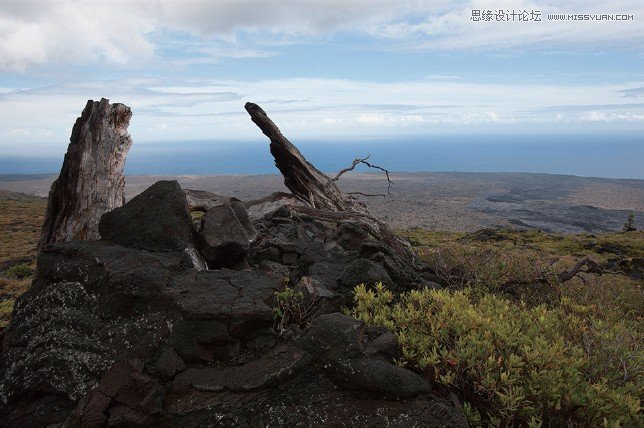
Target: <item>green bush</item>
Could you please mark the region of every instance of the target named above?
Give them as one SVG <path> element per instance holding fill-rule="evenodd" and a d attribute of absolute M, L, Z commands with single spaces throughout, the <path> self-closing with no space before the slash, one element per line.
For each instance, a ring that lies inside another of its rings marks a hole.
<path fill-rule="evenodd" d="M 19 265 L 15 265 L 11 267 L 6 271 L 6 275 L 11 278 L 22 279 L 29 277 L 34 274 L 33 268 L 27 265 L 21 264 Z"/>
<path fill-rule="evenodd" d="M 280 333 L 286 330 L 290 327 L 304 328 L 315 312 L 318 302 L 317 296 L 305 297 L 303 292 L 294 290 L 286 285 L 285 290 L 275 293 L 276 305 L 273 309 L 273 313 L 276 323 L 276 328 Z"/>
<path fill-rule="evenodd" d="M 640 398 L 644 391 L 642 384 L 640 337 L 624 341 L 629 329 L 619 324 L 608 324 L 593 317 L 586 308 L 564 299 L 560 307 L 548 310 L 545 306 L 528 307 L 489 293 L 476 299 L 470 289 L 452 292 L 443 290 L 415 290 L 401 295 L 396 304 L 392 293 L 380 285 L 369 291 L 363 284 L 355 288 L 355 307 L 347 312 L 368 324 L 384 326 L 395 332 L 401 345 L 403 358 L 398 363 L 421 372 L 438 387 L 457 394 L 464 402 L 464 410 L 472 425 L 513 426 L 517 425 L 552 426 L 642 425 Z"/>
<path fill-rule="evenodd" d="M 0 328 L 4 328 L 9 324 L 11 317 L 15 300 L 13 299 L 8 299 L 0 302 Z"/>

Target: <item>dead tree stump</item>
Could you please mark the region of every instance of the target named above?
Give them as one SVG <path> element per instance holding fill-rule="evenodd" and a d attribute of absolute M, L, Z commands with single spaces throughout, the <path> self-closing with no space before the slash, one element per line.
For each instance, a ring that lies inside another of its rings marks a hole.
<path fill-rule="evenodd" d="M 98 224 L 103 214 L 124 204 L 124 190 L 125 178 L 123 172 L 126 156 L 132 144 L 132 140 L 128 132 L 128 128 L 132 114 L 130 108 L 120 103 L 110 104 L 106 98 L 98 102 L 89 100 L 73 128 L 68 148 L 60 174 L 50 188 L 47 210 L 39 244 L 39 247 L 50 243 L 74 240 L 88 240 L 99 239 Z"/>
<path fill-rule="evenodd" d="M 361 202 L 342 193 L 336 185 L 334 180 L 320 171 L 307 161 L 297 148 L 285 137 L 260 106 L 249 102 L 244 105 L 252 120 L 270 140 L 270 150 L 275 160 L 275 164 L 284 177 L 284 185 L 297 197 L 308 203 L 311 208 L 294 205 L 290 207 L 292 212 L 311 215 L 317 218 L 327 218 L 339 221 L 351 221 L 360 223 L 369 230 L 374 237 L 390 246 L 406 261 L 412 265 L 421 268 L 421 264 L 407 242 L 397 237 L 395 233 L 384 223 L 370 214 L 366 206 Z"/>

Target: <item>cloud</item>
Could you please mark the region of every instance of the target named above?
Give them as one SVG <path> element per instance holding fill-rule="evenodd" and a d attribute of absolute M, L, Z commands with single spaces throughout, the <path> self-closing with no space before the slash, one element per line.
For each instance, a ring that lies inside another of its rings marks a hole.
<path fill-rule="evenodd" d="M 634 88 L 626 89 L 618 91 L 619 92 L 623 94 L 621 95 L 625 98 L 634 98 L 636 99 L 640 97 L 644 97 L 644 87 L 636 87 L 638 88 Z"/>
<path fill-rule="evenodd" d="M 73 61 L 80 64 L 104 61 L 119 64 L 125 64 L 137 59 L 147 59 L 153 55 L 154 47 L 145 36 L 155 28 L 152 22 L 142 18 L 148 9 L 145 3 L 129 2 L 125 11 L 119 7 L 120 2 L 68 1 L 56 1 L 48 2 L 28 0 L 8 0 L 0 3 L 0 70 L 9 71 L 24 71 L 33 66 L 59 61 Z"/>
<path fill-rule="evenodd" d="M 144 78 L 88 81 L 81 84 L 68 83 L 25 90 L 9 90 L 0 95 L 0 155 L 36 150 L 40 153 L 64 153 L 72 126 L 88 98 L 99 99 L 103 97 L 129 105 L 134 112 L 129 131 L 138 145 L 166 141 L 213 140 L 258 140 L 262 137 L 242 107 L 246 101 L 258 102 L 289 138 L 327 140 L 389 136 L 398 137 L 450 132 L 506 131 L 521 132 L 574 130 L 591 126 L 622 130 L 629 129 L 644 130 L 644 111 L 624 105 L 617 92 L 623 85 L 595 85 L 485 84 L 460 81 L 439 82 L 428 80 L 393 82 L 371 82 L 343 79 L 284 78 L 257 81 L 202 79 L 167 81 L 163 78 Z M 590 111 L 578 111 L 573 103 L 596 107 Z M 644 82 L 633 82 L 633 87 L 644 86 Z M 56 99 L 56 108 L 52 109 L 51 99 Z"/>
<path fill-rule="evenodd" d="M 256 0 L 225 0 L 211 1 L 201 0 L 191 1 L 161 0 L 159 4 L 163 21 L 166 25 L 211 36 L 227 35 L 233 37 L 239 31 L 259 33 L 310 35 L 328 34 L 338 30 L 376 26 L 389 21 L 401 15 L 425 9 L 417 5 L 425 2 L 390 0 L 282 0 L 278 1 Z"/>
<path fill-rule="evenodd" d="M 468 2 L 460 2 L 449 12 L 441 14 L 430 13 L 420 22 L 401 21 L 373 29 L 373 35 L 386 38 L 406 40 L 414 39 L 418 42 L 414 45 L 407 45 L 408 49 L 423 50 L 496 50 L 516 47 L 551 50 L 556 47 L 597 48 L 601 47 L 630 48 L 639 48 L 644 40 L 644 29 L 637 19 L 644 16 L 644 3 L 634 0 L 619 0 L 611 2 L 609 7 L 604 1 L 589 0 L 568 2 L 564 4 L 546 1 L 512 0 L 499 0 L 490 5 L 489 1 L 475 0 Z M 473 10 L 500 10 L 506 13 L 526 11 L 539 11 L 541 21 L 537 22 L 500 21 L 476 21 L 471 20 Z M 549 20 L 548 15 L 565 14 L 634 14 L 634 21 L 567 21 Z"/>
<path fill-rule="evenodd" d="M 542 12 L 542 22 L 474 22 L 470 20 L 472 9 L 490 9 L 490 4 L 481 0 L 466 1 L 380 0 L 245 0 L 192 1 L 174 0 L 109 1 L 97 0 L 4 0 L 0 5 L 0 70 L 18 72 L 50 64 L 116 64 L 138 66 L 173 55 L 167 47 L 188 40 L 198 46 L 181 50 L 181 64 L 186 65 L 212 62 L 225 58 L 245 59 L 272 56 L 279 53 L 265 47 L 309 42 L 348 33 L 368 36 L 370 48 L 435 51 L 472 50 L 501 50 L 517 47 L 541 49 L 552 49 L 559 46 L 597 48 L 640 48 L 644 39 L 644 3 L 637 0 L 615 0 L 608 5 L 605 1 L 591 0 L 566 2 L 565 6 L 551 1 L 499 0 L 492 7 L 507 10 L 538 10 Z M 548 21 L 546 15 L 558 13 L 624 13 L 636 15 L 634 21 L 610 21 L 594 22 Z"/>
<path fill-rule="evenodd" d="M 603 112 L 591 111 L 581 116 L 581 120 L 587 122 L 644 122 L 644 114 L 626 113 L 607 113 Z"/>
<path fill-rule="evenodd" d="M 497 123 L 502 122 L 509 123 L 514 121 L 508 119 L 504 120 L 501 120 L 496 112 L 487 111 L 482 113 L 472 113 L 466 114 L 462 116 L 462 120 L 463 124 L 484 123 Z"/>

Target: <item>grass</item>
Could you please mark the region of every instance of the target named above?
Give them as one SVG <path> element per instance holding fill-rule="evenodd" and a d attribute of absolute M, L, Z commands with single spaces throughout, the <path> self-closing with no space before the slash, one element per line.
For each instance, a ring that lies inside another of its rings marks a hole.
<path fill-rule="evenodd" d="M 27 290 L 31 283 L 37 251 L 36 247 L 40 234 L 46 208 L 46 199 L 0 191 L 0 329 L 6 327 L 10 319 L 15 299 Z"/>
<path fill-rule="evenodd" d="M 472 233 L 429 231 L 416 228 L 399 231 L 412 245 L 419 256 L 440 276 L 446 279 L 448 287 L 442 290 L 420 290 L 396 296 L 382 288 L 356 287 L 355 306 L 347 309 L 348 313 L 371 324 L 384 325 L 396 333 L 404 354 L 398 362 L 424 375 L 435 384 L 436 390 L 458 395 L 472 426 L 637 426 L 643 423 L 641 401 L 644 394 L 644 354 L 640 346 L 644 341 L 644 292 L 643 287 L 644 232 L 569 235 L 502 229 L 485 229 Z M 583 257 L 595 261 L 594 268 L 563 282 L 558 274 L 570 269 Z"/>
<path fill-rule="evenodd" d="M 15 196 L 14 194 L 0 194 L 0 266 L 4 266 L 9 262 L 16 260 L 24 261 L 34 261 L 36 254 L 36 247 L 39 238 L 46 209 L 46 199 L 26 196 L 26 195 Z"/>
<path fill-rule="evenodd" d="M 485 229 L 472 233 L 439 232 L 413 229 L 399 231 L 400 235 L 408 239 L 419 256 L 440 275 L 447 278 L 451 288 L 458 289 L 468 286 L 483 292 L 500 292 L 529 301 L 532 293 L 538 305 L 549 300 L 558 301 L 562 297 L 569 297 L 577 302 L 593 306 L 600 312 L 614 312 L 617 317 L 622 316 L 631 317 L 644 315 L 644 297 L 641 260 L 644 256 L 644 231 L 623 233 L 587 234 L 571 235 L 546 233 L 532 230 Z M 588 258 L 594 261 L 606 272 L 602 275 L 583 273 L 564 284 L 558 284 L 556 274 L 572 268 L 581 258 Z M 608 307 L 599 303 L 611 302 Z"/>

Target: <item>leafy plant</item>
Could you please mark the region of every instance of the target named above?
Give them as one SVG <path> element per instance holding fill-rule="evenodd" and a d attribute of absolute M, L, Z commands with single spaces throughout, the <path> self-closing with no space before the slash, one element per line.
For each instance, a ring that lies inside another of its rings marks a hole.
<path fill-rule="evenodd" d="M 16 299 L 8 299 L 0 302 L 0 328 L 4 328 L 8 325 L 11 318 L 12 313 L 14 304 Z"/>
<path fill-rule="evenodd" d="M 463 399 L 465 412 L 473 425 L 512 426 L 516 425 L 593 426 L 609 423 L 636 425 L 643 423 L 639 398 L 644 394 L 642 370 L 641 332 L 631 331 L 625 324 L 607 323 L 594 317 L 587 308 L 564 299 L 560 307 L 549 309 L 542 305 L 531 308 L 491 294 L 475 298 L 470 288 L 458 291 L 436 290 L 415 290 L 402 294 L 396 303 L 392 293 L 379 284 L 373 290 L 361 285 L 355 288 L 355 307 L 347 312 L 368 324 L 385 326 L 397 334 L 404 355 L 399 363 L 421 372 L 438 387 L 457 394 Z M 635 336 L 624 341 L 628 334 Z"/>
<path fill-rule="evenodd" d="M 317 296 L 305 297 L 303 292 L 294 290 L 286 285 L 285 290 L 275 293 L 276 301 L 276 305 L 273 309 L 273 314 L 276 321 L 276 328 L 280 333 L 292 326 L 299 328 L 304 328 L 313 315 L 318 304 L 318 300 Z"/>
<path fill-rule="evenodd" d="M 24 279 L 33 275 L 34 271 L 32 267 L 24 264 L 21 264 L 10 267 L 6 272 L 6 275 L 11 278 L 20 279 Z"/>

